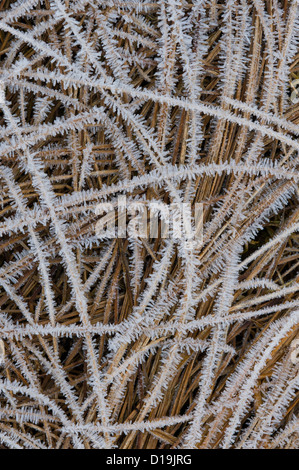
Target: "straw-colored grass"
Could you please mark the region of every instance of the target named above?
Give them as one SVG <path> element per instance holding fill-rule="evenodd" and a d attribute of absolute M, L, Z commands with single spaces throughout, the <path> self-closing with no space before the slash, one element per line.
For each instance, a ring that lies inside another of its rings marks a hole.
<path fill-rule="evenodd" d="M 299 65 L 298 0 L 247 0 L 205 1 L 177 0 L 137 1 L 0 0 L 0 354 L 0 441 L 3 448 L 113 448 L 124 449 L 217 448 L 294 448 L 298 446 L 298 325 L 299 313 L 298 282 L 299 251 L 298 164 L 299 107 L 296 100 Z M 126 195 L 128 201 L 203 204 L 203 242 L 197 247 L 186 245 L 183 239 L 167 238 L 157 237 L 99 239 L 96 235 L 96 205 L 102 201 L 116 203 L 118 195 Z"/>

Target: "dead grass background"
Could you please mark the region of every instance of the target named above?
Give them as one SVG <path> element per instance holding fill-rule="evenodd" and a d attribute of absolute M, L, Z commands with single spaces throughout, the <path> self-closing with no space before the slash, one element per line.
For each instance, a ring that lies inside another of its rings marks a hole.
<path fill-rule="evenodd" d="M 105 267 L 87 293 L 89 322 L 117 325 L 129 318 L 145 290 L 155 262 L 161 258 L 164 240 L 140 240 L 138 247 L 141 269 L 140 280 L 133 281 L 132 247 L 126 238 L 85 246 L 84 241 L 93 236 L 96 218 L 93 212 L 97 200 L 89 200 L 90 211 L 81 211 L 83 203 L 62 207 L 58 199 L 56 211 L 68 221 L 65 233 L 75 255 L 82 283 L 86 282 L 103 257 L 104 249 L 111 250 Z M 115 137 L 108 138 L 102 123 L 83 123 L 82 127 L 59 132 L 53 137 L 49 134 L 30 145 L 44 166 L 44 170 L 57 198 L 81 192 L 80 174 L 85 148 L 91 148 L 93 157 L 83 190 L 101 190 L 122 181 L 124 165 L 129 180 L 138 174 L 136 167 L 117 151 Z M 84 337 L 34 334 L 17 338 L 2 321 L 4 360 L 1 370 L 1 380 L 30 386 L 30 381 L 19 364 L 22 359 L 34 377 L 36 389 L 58 404 L 73 424 L 77 422 L 73 411 L 67 402 L 61 387 L 36 353 L 49 359 L 49 350 L 55 351 L 67 381 L 72 388 L 79 407 L 83 406 L 91 393 Z M 266 287 L 235 289 L 229 314 L 270 307 L 270 313 L 226 325 L 226 344 L 235 350 L 222 353 L 211 380 L 206 413 L 201 423 L 202 435 L 197 448 L 219 447 L 235 409 L 228 411 L 214 429 L 218 413 L 211 407 L 218 400 L 236 369 L 275 321 L 287 317 L 293 308 L 279 308 L 284 304 L 298 301 L 298 291 L 254 305 L 254 299 L 270 292 Z M 200 273 L 211 271 L 202 281 L 199 292 L 216 282 L 222 274 L 213 270 L 226 244 L 217 251 L 217 244 L 230 225 L 237 204 L 238 183 L 251 189 L 252 207 L 238 228 L 239 235 L 294 181 L 281 179 L 279 183 L 270 175 L 224 173 L 196 178 L 193 202 L 204 202 L 204 223 L 210 222 L 219 203 L 226 214 L 213 236 L 198 254 Z M 154 339 L 142 334 L 114 359 L 107 350 L 109 335 L 92 335 L 98 354 L 99 371 L 112 371 L 133 353 L 152 347 L 126 383 L 121 401 L 113 410 L 114 423 L 138 423 L 147 395 L 161 372 L 164 343 L 175 340 L 177 333 L 167 332 Z M 31 397 L 8 389 L 0 397 L 1 435 L 6 437 L 1 448 L 12 446 L 31 447 L 74 448 L 72 437 L 62 433 L 62 424 L 46 405 L 39 404 Z M 262 144 L 258 151 L 259 162 L 284 160 L 296 169 L 296 157 L 287 144 L 230 121 L 200 112 L 203 138 L 196 151 L 197 165 L 235 161 L 238 165 L 256 138 L 261 138 Z M 38 262 L 32 252 L 28 230 L 25 223 L 23 229 L 3 233 L 0 242 L 1 279 L 9 282 L 24 301 L 36 324 L 47 327 L 50 323 Z M 44 86 L 80 103 L 84 111 L 103 105 L 112 119 L 114 111 L 105 104 L 100 90 L 44 82 L 25 70 L 4 86 L 12 115 L 19 118 L 23 136 L 30 136 L 38 126 L 34 111 L 40 91 L 26 88 L 26 82 Z M 158 404 L 148 412 L 147 422 L 180 415 L 191 416 L 196 407 L 206 351 L 194 350 L 183 350 Z M 221 45 L 225 27 L 223 17 L 227 2 L 205 2 L 205 10 L 210 25 L 207 31 L 208 51 L 202 63 L 200 103 L 230 111 L 233 115 L 265 123 L 248 112 L 239 111 L 223 101 L 223 53 Z M 156 142 L 168 151 L 173 165 L 188 165 L 188 143 L 192 110 L 166 105 L 147 99 L 135 111 L 143 118 L 148 130 L 154 130 Z M 248 1 L 253 32 L 250 36 L 245 71 L 236 80 L 234 99 L 261 107 L 264 99 L 269 53 L 263 24 L 255 3 Z M 273 281 L 282 289 L 298 282 L 298 232 L 293 232 L 278 245 L 271 247 L 251 262 L 239 275 L 238 283 L 258 279 Z M 49 270 L 56 307 L 56 325 L 67 327 L 83 324 L 74 302 L 65 309 L 73 295 L 58 242 L 48 220 L 36 221 L 34 228 L 49 254 Z M 157 44 L 161 36 L 157 12 L 162 2 L 152 2 L 142 14 L 150 31 L 134 26 L 145 41 L 140 45 L 118 36 L 118 47 L 132 53 L 132 47 L 145 56 L 144 66 L 131 63 L 129 75 L 132 86 L 147 90 L 155 89 L 157 84 Z M 291 344 L 298 332 L 294 326 L 273 351 L 258 376 L 246 412 L 243 416 L 232 447 L 237 447 L 242 435 L 264 401 L 276 366 L 289 357 Z M 114 445 L 122 449 L 152 449 L 175 448 L 183 443 L 189 425 L 189 421 L 141 431 L 134 430 L 114 436 Z M 21 55 L 28 60 L 36 59 L 32 70 L 42 67 L 50 72 L 65 74 L 65 68 L 46 57 L 37 58 L 39 51 L 22 39 L 16 48 L 16 36 L 0 27 L 0 57 L 2 74 L 13 67 Z M 298 221 L 298 195 L 295 191 L 285 204 L 265 221 L 257 236 L 242 246 L 241 261 L 245 259 L 282 231 Z M 1 165 L 10 168 L 29 210 L 40 208 L 47 213 L 31 177 L 20 164 L 22 148 L 1 153 Z M 290 63 L 285 95 L 277 93 L 272 111 L 297 127 L 299 121 L 299 107 L 290 100 L 291 82 L 299 76 L 299 52 Z M 52 18 L 55 7 L 46 0 L 8 24 L 16 30 L 26 32 Z M 62 20 L 41 35 L 42 41 L 56 47 L 72 61 L 81 48 L 66 37 Z M 20 328 L 29 324 L 16 302 L 2 284 L 0 291 L 1 315 Z M 182 297 L 184 272 L 179 251 L 172 252 L 162 288 L 174 281 L 173 296 Z M 293 395 L 276 425 L 275 433 L 265 433 L 259 447 L 271 448 L 276 436 L 297 416 L 298 394 Z M 49 100 L 49 109 L 41 122 L 50 125 L 59 117 L 74 117 L 80 110 L 61 102 L 58 95 Z M 1 203 L 0 228 L 4 228 L 9 218 L 17 217 L 16 206 L 3 179 L 0 188 Z M 175 98 L 189 98 L 184 82 L 182 60 L 173 41 L 172 51 L 174 63 Z M 197 303 L 195 317 L 200 320 L 213 313 L 220 287 Z M 131 196 L 158 197 L 165 202 L 171 202 L 166 187 L 150 186 L 131 190 Z M 100 424 L 95 400 L 91 399 L 83 414 L 85 423 Z M 213 325 L 207 325 L 204 329 L 187 332 L 185 339 L 208 341 Z M 92 12 L 92 6 L 86 5 L 71 16 L 86 30 L 86 23 Z M 128 139 L 136 140 L 133 127 L 118 114 L 116 122 Z M 287 441 L 276 442 L 275 447 L 295 447 L 298 442 L 298 428 L 297 423 Z M 277 2 L 268 1 L 261 3 L 275 29 L 274 7 Z M 147 175 L 154 166 L 140 149 L 142 172 Z M 3 144 L 14 146 L 14 131 L 5 132 L 1 127 Z M 284 1 L 280 3 L 283 25 L 288 16 L 292 2 Z M 0 10 L 2 20 L 15 2 L 1 0 Z M 177 307 L 175 301 L 167 316 L 161 315 L 159 323 L 173 320 Z M 273 193 L 265 197 L 251 188 L 269 188 L 269 181 L 273 181 Z M 114 28 L 130 32 L 120 13 Z M 139 99 L 123 92 L 122 103 L 136 104 Z M 82 440 L 86 449 L 96 446 L 90 437 L 83 434 Z M 195 28 L 192 32 L 194 49 L 201 39 Z M 113 75 L 104 52 L 102 59 L 108 75 Z M 182 3 L 186 16 L 193 6 L 191 1 Z M 40 411 L 41 418 L 35 421 L 25 414 Z M 114 8 L 101 6 L 104 15 Z M 285 133 L 280 126 L 273 124 L 272 129 Z M 1 126 L 9 126 L 2 113 Z M 238 306 L 252 300 L 254 306 Z M 157 302 L 159 289 L 151 301 Z M 72 2 L 65 2 L 67 9 L 72 8 Z M 283 49 L 283 36 L 277 41 Z M 119 11 L 126 11 L 120 4 Z"/>

